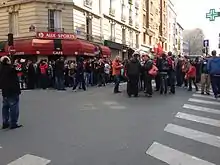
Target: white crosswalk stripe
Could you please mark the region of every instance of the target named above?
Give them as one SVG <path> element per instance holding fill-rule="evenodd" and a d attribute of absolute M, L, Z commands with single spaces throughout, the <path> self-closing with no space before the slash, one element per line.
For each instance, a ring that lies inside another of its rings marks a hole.
<path fill-rule="evenodd" d="M 203 98 L 212 99 L 216 100 L 217 99 L 213 97 L 215 96 L 205 95 L 198 94 L 194 94 L 191 96 L 196 97 Z"/>
<path fill-rule="evenodd" d="M 202 100 L 198 99 L 190 98 L 188 101 L 192 102 L 205 104 L 216 105 L 220 105 L 220 102 L 216 101 L 214 101 Z"/>
<path fill-rule="evenodd" d="M 195 141 L 207 144 L 220 148 L 220 137 L 218 136 L 217 136 L 203 132 L 199 131 L 184 127 L 173 124 L 169 124 L 165 127 L 164 131 L 168 132 L 169 133 L 184 137 Z"/>
<path fill-rule="evenodd" d="M 211 163 L 193 156 L 190 155 L 179 151 L 164 145 L 160 144 L 156 142 L 154 142 L 151 146 L 146 152 L 146 154 L 147 154 L 164 162 L 170 165 L 216 165 L 212 163 Z"/>
<path fill-rule="evenodd" d="M 196 91 L 197 94 L 201 94 L 201 91 Z M 214 95 L 213 91 L 208 92 L 212 95 Z"/>
<path fill-rule="evenodd" d="M 187 112 L 178 112 L 175 116 L 175 118 L 182 119 L 181 122 L 187 122 L 187 126 L 178 125 L 179 119 L 175 122 L 176 124 L 169 123 L 164 129 L 165 132 L 175 136 L 172 138 L 184 138 L 192 140 L 195 142 L 199 142 L 202 145 L 206 144 L 207 145 L 220 149 L 220 136 L 208 133 L 204 130 L 202 131 L 196 130 L 196 126 L 202 125 L 213 126 L 220 129 L 220 120 L 217 119 L 219 117 L 220 118 L 220 108 L 215 109 L 208 106 L 218 107 L 220 105 L 220 101 L 212 96 L 208 95 L 200 95 L 201 91 L 197 91 L 189 100 L 188 99 L 189 103 L 183 105 L 182 108 L 187 109 Z M 145 153 L 157 159 L 170 165 L 216 165 L 211 162 L 209 162 L 202 157 L 198 158 L 199 157 L 194 157 L 192 153 L 190 154 L 185 153 L 180 150 L 176 150 L 174 145 L 174 148 L 169 148 L 171 147 L 161 144 L 163 143 L 154 142 Z M 209 117 L 210 114 L 216 114 L 216 119 L 215 119 Z M 194 122 L 198 124 L 193 127 L 193 129 L 189 127 Z M 194 111 L 194 113 L 201 112 L 198 114 L 190 114 L 190 111 Z M 202 113 L 204 114 L 202 116 L 198 115 Z M 172 140 L 170 143 L 172 144 Z"/>
<path fill-rule="evenodd" d="M 175 117 L 182 119 L 183 119 L 196 122 L 209 125 L 213 126 L 220 127 L 220 121 L 218 120 L 208 118 L 194 115 L 189 114 L 180 112 L 178 112 Z"/>
<path fill-rule="evenodd" d="M 16 160 L 6 165 L 46 165 L 50 163 L 52 161 L 50 160 L 36 156 L 27 154 L 28 155 L 25 155 L 20 158 L 19 158 Z"/>
<path fill-rule="evenodd" d="M 220 114 L 220 110 L 210 108 L 199 106 L 187 104 L 185 104 L 184 103 L 183 108 L 192 110 L 197 111 L 206 112 L 216 114 Z"/>

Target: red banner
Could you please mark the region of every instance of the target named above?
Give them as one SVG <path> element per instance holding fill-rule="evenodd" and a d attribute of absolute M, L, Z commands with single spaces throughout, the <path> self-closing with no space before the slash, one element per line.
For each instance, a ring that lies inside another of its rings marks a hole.
<path fill-rule="evenodd" d="M 73 34 L 71 33 L 67 33 L 51 32 L 37 32 L 36 34 L 36 38 L 43 39 L 52 39 L 50 40 L 55 39 L 60 39 L 71 40 L 75 40 L 76 38 L 77 37 Z"/>

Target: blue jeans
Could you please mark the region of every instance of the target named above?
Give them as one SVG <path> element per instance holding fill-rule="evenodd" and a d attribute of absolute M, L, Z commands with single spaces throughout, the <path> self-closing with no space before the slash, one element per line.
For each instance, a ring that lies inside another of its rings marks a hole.
<path fill-rule="evenodd" d="M 87 73 L 89 72 L 83 74 L 85 74 L 85 82 L 86 86 L 89 86 L 91 83 L 91 73 Z"/>
<path fill-rule="evenodd" d="M 214 95 L 217 96 L 219 93 L 220 95 L 220 76 L 211 75 L 210 77 L 211 81 L 211 83 Z"/>
<path fill-rule="evenodd" d="M 62 90 L 65 89 L 64 81 L 64 77 L 62 76 L 56 76 L 55 79 L 56 83 L 56 87 L 58 90 Z"/>
<path fill-rule="evenodd" d="M 9 124 L 9 118 L 10 120 L 10 125 L 13 126 L 17 125 L 18 120 L 19 116 L 19 95 L 15 95 L 13 96 L 7 97 L 3 97 L 2 115 L 3 119 L 3 124 Z"/>
<path fill-rule="evenodd" d="M 119 90 L 120 79 L 120 75 L 115 75 L 114 78 L 115 85 L 114 89 L 114 93 L 117 93 Z"/>

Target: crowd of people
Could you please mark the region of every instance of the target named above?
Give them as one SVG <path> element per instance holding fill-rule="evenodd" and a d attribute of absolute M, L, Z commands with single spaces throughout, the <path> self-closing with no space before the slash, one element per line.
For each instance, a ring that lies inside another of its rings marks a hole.
<path fill-rule="evenodd" d="M 144 91 L 147 97 L 152 97 L 153 93 L 152 80 L 154 79 L 156 84 L 156 88 L 155 90 L 160 92 L 160 94 L 167 94 L 168 92 L 171 94 L 175 94 L 175 87 L 184 87 L 188 89 L 188 91 L 192 91 L 192 84 L 197 92 L 199 90 L 198 83 L 201 83 L 201 95 L 205 94 L 210 95 L 210 85 L 211 83 L 214 94 L 215 99 L 216 98 L 220 97 L 220 57 L 216 57 L 216 51 L 212 51 L 211 56 L 203 56 L 192 59 L 188 56 L 173 56 L 171 51 L 166 54 L 164 53 L 160 56 L 156 56 L 152 60 L 148 54 L 141 55 L 137 52 L 135 52 L 130 60 L 126 62 L 126 65 L 121 65 L 117 57 L 114 62 L 116 66 L 113 65 L 113 70 L 118 70 L 118 75 L 120 68 L 124 67 L 127 80 L 127 93 L 129 97 L 133 94 L 136 98 L 140 89 Z M 116 73 L 115 86 L 116 91 L 118 91 L 118 78 Z"/>
<path fill-rule="evenodd" d="M 33 61 L 20 59 L 21 60 L 15 60 L 14 65 L 19 79 L 20 89 L 30 89 L 43 88 L 41 89 L 53 88 L 59 90 L 65 90 L 66 87 L 73 87 L 74 91 L 78 85 L 80 89 L 86 90 L 86 87 L 93 86 L 104 86 L 108 83 L 112 81 L 111 70 L 111 61 L 103 58 L 99 59 L 93 58 L 95 59 L 88 59 L 80 58 L 76 61 L 72 60 L 67 61 L 62 57 L 55 61 L 42 60 L 35 63 L 31 62 Z"/>
<path fill-rule="evenodd" d="M 138 97 L 139 91 L 144 91 L 147 97 L 152 97 L 153 91 L 152 80 L 155 80 L 156 86 L 155 90 L 160 92 L 160 94 L 175 94 L 176 90 L 175 91 L 176 86 L 188 88 L 188 91 L 192 91 L 192 83 L 195 87 L 195 91 L 199 91 L 197 83 L 201 82 L 201 94 L 205 94 L 210 95 L 210 85 L 211 83 L 215 99 L 216 98 L 220 97 L 220 57 L 216 57 L 216 51 L 212 51 L 212 56 L 209 56 L 193 59 L 186 57 L 179 56 L 177 57 L 172 55 L 172 52 L 156 56 L 152 59 L 148 54 L 141 54 L 135 51 L 131 59 L 122 61 L 117 57 L 112 61 L 104 58 L 96 59 L 85 59 L 81 57 L 76 60 L 78 61 L 65 61 L 63 57 L 61 57 L 55 61 L 42 60 L 38 63 L 33 63 L 32 61 L 23 59 L 12 61 L 8 56 L 1 57 L 0 74 L 0 88 L 2 91 L 3 100 L 2 107 L 2 114 L 3 122 L 2 129 L 15 129 L 23 126 L 18 124 L 19 112 L 19 96 L 21 93 L 21 89 L 31 89 L 40 88 L 45 89 L 50 88 L 54 88 L 58 90 L 65 90 L 66 87 L 72 87 L 73 90 L 80 89 L 86 90 L 87 86 L 104 86 L 108 83 L 115 82 L 114 91 L 115 94 L 120 93 L 119 87 L 121 80 L 127 81 L 127 93 L 130 98 L 131 96 Z"/>

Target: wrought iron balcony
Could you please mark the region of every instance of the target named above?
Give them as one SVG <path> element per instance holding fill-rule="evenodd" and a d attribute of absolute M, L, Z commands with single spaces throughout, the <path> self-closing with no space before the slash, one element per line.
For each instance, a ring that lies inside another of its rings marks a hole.
<path fill-rule="evenodd" d="M 64 28 L 53 28 L 49 27 L 47 28 L 48 32 L 64 32 Z"/>
<path fill-rule="evenodd" d="M 111 41 L 115 42 L 116 38 L 114 36 L 110 36 L 109 39 Z"/>

